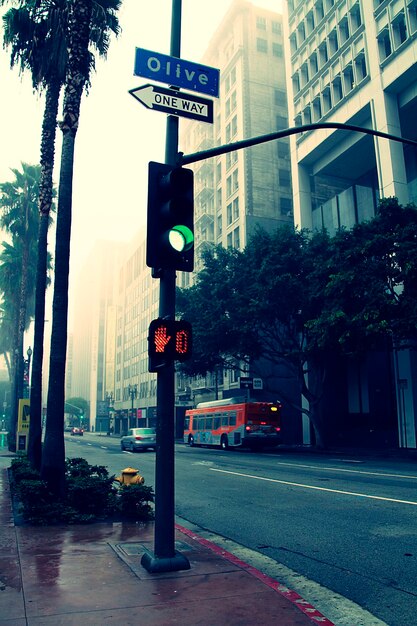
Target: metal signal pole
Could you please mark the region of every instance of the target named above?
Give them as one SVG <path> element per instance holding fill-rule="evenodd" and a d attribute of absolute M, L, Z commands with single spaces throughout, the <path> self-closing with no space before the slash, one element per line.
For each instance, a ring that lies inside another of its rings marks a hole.
<path fill-rule="evenodd" d="M 151 573 L 183 570 L 191 568 L 187 557 L 175 550 L 175 465 L 174 461 L 175 441 L 175 374 L 174 363 L 172 362 L 157 371 L 157 411 L 156 434 L 157 445 L 156 452 L 155 487 L 155 520 L 154 553 L 146 552 L 141 559 L 142 566 Z M 159 318 L 175 319 L 175 291 L 176 271 L 164 269 L 159 272 L 160 286 Z M 165 158 L 166 164 L 176 165 L 178 152 L 178 117 L 170 115 L 167 119 Z M 170 55 L 180 58 L 181 24 L 182 0 L 172 0 L 171 46 Z"/>

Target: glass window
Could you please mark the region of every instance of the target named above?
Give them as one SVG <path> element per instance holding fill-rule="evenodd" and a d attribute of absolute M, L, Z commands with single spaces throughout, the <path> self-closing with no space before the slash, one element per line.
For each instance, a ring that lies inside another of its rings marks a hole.
<path fill-rule="evenodd" d="M 286 169 L 282 169 L 280 168 L 278 174 L 279 172 L 279 184 L 280 186 L 289 187 L 290 185 L 290 172 Z"/>
<path fill-rule="evenodd" d="M 289 198 L 281 197 L 280 200 L 280 214 L 284 216 L 290 216 L 292 213 L 292 200 Z"/>
<path fill-rule="evenodd" d="M 228 198 L 231 195 L 232 191 L 232 177 L 230 176 L 228 176 L 226 180 L 226 194 Z"/>
<path fill-rule="evenodd" d="M 397 49 L 407 38 L 407 27 L 405 19 L 404 11 L 400 11 L 395 18 L 393 22 L 393 32 L 394 44 Z"/>
<path fill-rule="evenodd" d="M 267 40 L 259 38 L 257 38 L 257 51 L 259 52 L 266 53 L 268 49 L 267 42 Z"/>
<path fill-rule="evenodd" d="M 222 173 L 221 169 L 222 170 L 221 162 L 218 162 L 216 165 L 216 182 L 219 182 L 221 179 Z"/>
<path fill-rule="evenodd" d="M 278 144 L 278 156 L 279 158 L 288 159 L 289 157 L 289 147 L 288 142 L 279 139 Z"/>
<path fill-rule="evenodd" d="M 283 55 L 283 47 L 281 44 L 274 42 L 272 44 L 272 50 L 273 56 L 278 57 L 282 57 Z"/>
<path fill-rule="evenodd" d="M 229 122 L 226 127 L 226 143 L 229 143 L 231 138 L 231 125 Z"/>
<path fill-rule="evenodd" d="M 229 97 L 226 101 L 225 113 L 226 117 L 227 118 L 230 114 L 231 108 L 231 104 L 230 99 Z"/>
<path fill-rule="evenodd" d="M 276 34 L 281 34 L 282 30 L 282 24 L 276 21 L 272 21 L 272 32 Z"/>
<path fill-rule="evenodd" d="M 226 214 L 227 223 L 228 227 L 232 222 L 232 203 L 231 203 L 227 205 L 227 216 Z"/>
<path fill-rule="evenodd" d="M 352 228 L 356 224 L 355 205 L 355 201 L 354 196 L 353 189 L 354 188 L 350 187 L 338 195 L 338 199 L 340 222 L 340 226 L 344 226 L 348 228 Z"/>
<path fill-rule="evenodd" d="M 238 226 L 234 231 L 233 234 L 234 239 L 233 246 L 236 249 L 240 249 L 240 230 Z"/>
<path fill-rule="evenodd" d="M 222 233 L 222 215 L 218 215 L 220 216 L 217 216 L 217 236 L 220 236 Z"/>
<path fill-rule="evenodd" d="M 235 220 L 239 218 L 239 197 L 238 197 L 233 200 L 233 220 Z"/>
<path fill-rule="evenodd" d="M 258 29 L 262 30 L 266 30 L 266 19 L 265 17 L 257 16 L 256 19 L 256 25 Z"/>
<path fill-rule="evenodd" d="M 284 90 L 278 89 L 274 89 L 274 104 L 280 106 L 286 106 L 287 102 L 286 97 L 286 93 Z"/>
<path fill-rule="evenodd" d="M 277 115 L 276 118 L 276 128 L 277 130 L 286 129 L 288 126 L 288 120 L 286 116 Z"/>
<path fill-rule="evenodd" d="M 380 60 L 381 62 L 387 58 L 391 54 L 392 50 L 390 37 L 389 30 L 388 26 L 379 33 L 378 38 L 378 44 Z"/>
<path fill-rule="evenodd" d="M 356 82 L 358 83 L 362 81 L 367 75 L 367 71 L 365 55 L 363 51 L 357 55 L 355 59 L 355 68 Z"/>
<path fill-rule="evenodd" d="M 233 183 L 232 190 L 233 192 L 237 191 L 239 187 L 238 182 L 238 168 L 237 168 L 233 171 L 232 175 L 233 179 Z"/>

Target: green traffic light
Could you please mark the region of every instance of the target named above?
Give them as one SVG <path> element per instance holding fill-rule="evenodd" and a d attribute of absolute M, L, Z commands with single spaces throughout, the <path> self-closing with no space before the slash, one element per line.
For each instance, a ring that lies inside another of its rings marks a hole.
<path fill-rule="evenodd" d="M 169 240 L 170 244 L 175 251 L 182 252 L 191 249 L 194 243 L 194 237 L 193 233 L 190 228 L 184 225 L 176 225 L 170 230 L 169 235 Z"/>

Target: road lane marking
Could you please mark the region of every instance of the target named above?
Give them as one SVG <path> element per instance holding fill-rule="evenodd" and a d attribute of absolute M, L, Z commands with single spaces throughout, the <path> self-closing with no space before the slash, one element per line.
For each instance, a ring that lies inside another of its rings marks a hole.
<path fill-rule="evenodd" d="M 347 491 L 315 486 L 269 478 L 235 472 L 213 468 L 208 468 L 212 471 L 248 478 L 269 482 L 281 484 L 296 487 L 315 490 L 359 497 L 390 502 L 410 505 L 417 506 L 417 502 L 410 501 L 391 498 L 373 495 Z"/>
<path fill-rule="evenodd" d="M 342 468 L 337 467 L 317 466 L 305 464 L 300 464 L 285 462 L 276 462 L 280 465 L 284 465 L 293 467 L 297 467 L 320 470 L 328 470 L 340 472 L 360 474 L 375 476 L 387 477 L 400 478 L 408 479 L 417 480 L 417 476 L 413 475 L 409 475 L 395 474 L 380 472 L 373 472 L 361 470 Z"/>

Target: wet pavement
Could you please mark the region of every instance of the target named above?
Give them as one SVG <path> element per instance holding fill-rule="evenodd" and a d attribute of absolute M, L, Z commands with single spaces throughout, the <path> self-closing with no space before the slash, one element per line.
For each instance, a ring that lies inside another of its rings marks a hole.
<path fill-rule="evenodd" d="M 333 625 L 330 621 L 293 591 L 182 524 L 175 524 L 175 548 L 189 560 L 191 569 L 174 572 L 150 573 L 141 566 L 141 558 L 145 551 L 154 551 L 154 523 L 140 524 L 126 522 L 43 527 L 15 525 L 10 494 L 7 468 L 13 455 L 0 451 L 0 626 L 123 625 L 169 626 L 177 624 L 183 626 L 251 626 L 255 624 L 289 626 Z"/>

